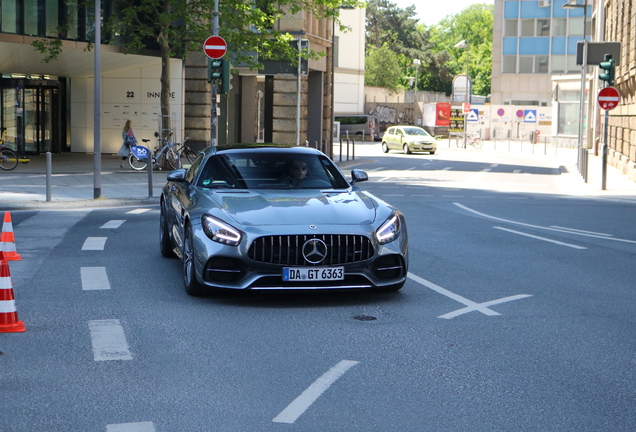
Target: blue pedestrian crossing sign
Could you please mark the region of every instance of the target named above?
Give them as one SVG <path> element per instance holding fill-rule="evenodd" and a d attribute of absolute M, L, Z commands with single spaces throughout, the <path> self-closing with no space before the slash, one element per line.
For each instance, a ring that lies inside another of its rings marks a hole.
<path fill-rule="evenodd" d="M 536 123 L 537 119 L 537 117 L 536 110 L 525 110 L 524 115 L 524 123 Z"/>
<path fill-rule="evenodd" d="M 478 109 L 471 109 L 467 116 L 467 120 L 470 121 L 479 121 L 479 118 Z"/>

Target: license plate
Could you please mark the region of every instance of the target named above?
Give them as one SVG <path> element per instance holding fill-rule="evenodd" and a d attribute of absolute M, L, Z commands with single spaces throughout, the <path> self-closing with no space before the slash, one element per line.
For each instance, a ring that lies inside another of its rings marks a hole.
<path fill-rule="evenodd" d="M 344 280 L 344 267 L 340 266 L 341 267 L 289 267 L 283 268 L 283 281 L 301 281 L 305 282 L 310 281 L 325 281 Z"/>

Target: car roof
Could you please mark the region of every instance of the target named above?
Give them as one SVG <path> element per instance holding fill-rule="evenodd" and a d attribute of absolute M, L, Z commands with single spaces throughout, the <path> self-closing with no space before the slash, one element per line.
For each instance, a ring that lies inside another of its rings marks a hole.
<path fill-rule="evenodd" d="M 247 153 L 277 153 L 282 155 L 291 154 L 317 155 L 323 153 L 316 149 L 309 147 L 299 146 L 287 144 L 255 143 L 240 143 L 242 144 L 223 145 L 221 146 L 211 147 L 205 150 L 205 154 L 224 154 Z"/>

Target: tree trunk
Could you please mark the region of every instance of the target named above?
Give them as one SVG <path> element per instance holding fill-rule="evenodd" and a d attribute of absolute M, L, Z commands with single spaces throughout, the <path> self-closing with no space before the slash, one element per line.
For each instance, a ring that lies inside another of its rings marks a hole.
<path fill-rule="evenodd" d="M 160 79 L 161 87 L 160 101 L 162 121 L 161 124 L 161 130 L 162 136 L 164 132 L 171 131 L 170 93 L 171 93 L 170 76 L 170 47 L 165 34 L 161 32 L 158 38 L 158 40 L 160 47 L 162 65 L 161 66 L 161 75 Z"/>

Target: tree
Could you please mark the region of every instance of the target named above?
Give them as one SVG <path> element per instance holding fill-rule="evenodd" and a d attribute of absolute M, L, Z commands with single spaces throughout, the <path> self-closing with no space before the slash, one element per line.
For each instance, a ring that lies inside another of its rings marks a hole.
<path fill-rule="evenodd" d="M 466 58 L 468 54 L 469 68 L 469 75 L 473 83 L 473 93 L 484 95 L 490 94 L 490 86 L 492 63 L 493 6 L 485 4 L 475 4 L 466 8 L 458 14 L 446 16 L 439 24 L 431 27 L 430 33 L 435 52 L 440 55 L 449 56 L 445 64 L 452 76 L 466 72 Z M 459 48 L 453 48 L 461 40 L 469 41 L 469 49 Z"/>
<path fill-rule="evenodd" d="M 124 46 L 128 53 L 136 52 L 141 49 L 154 46 L 160 51 L 162 64 L 161 77 L 161 114 L 167 117 L 170 112 L 170 76 L 169 61 L 171 57 L 185 57 L 189 51 L 200 50 L 202 42 L 212 34 L 212 24 L 215 13 L 214 0 L 113 0 L 113 7 L 104 28 L 104 43 Z M 254 68 L 259 66 L 261 59 L 287 59 L 297 61 L 298 51 L 288 43 L 295 38 L 288 33 L 276 29 L 274 25 L 276 19 L 302 11 L 310 12 L 319 18 L 331 18 L 338 22 L 339 7 L 360 7 L 358 0 L 279 0 L 275 3 L 268 0 L 257 0 L 253 2 L 241 0 L 224 0 L 218 2 L 219 22 L 219 35 L 226 40 L 232 60 Z M 60 38 L 38 40 L 32 44 L 34 48 L 46 54 L 45 62 L 54 61 L 62 50 Z M 95 7 L 83 0 L 68 0 L 67 7 Z M 305 52 L 304 56 L 317 58 L 319 54 L 315 52 Z M 62 26 L 60 34 L 66 30 Z"/>
<path fill-rule="evenodd" d="M 375 48 L 371 47 L 368 51 L 370 51 L 365 60 L 365 85 L 379 87 L 383 87 L 388 89 L 394 94 L 398 89 L 402 87 L 401 79 L 403 78 L 403 69 L 401 65 L 405 60 L 389 48 L 384 46 L 379 48 Z"/>

